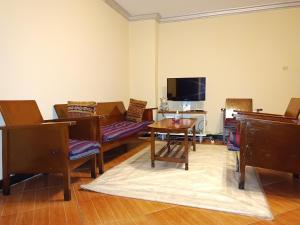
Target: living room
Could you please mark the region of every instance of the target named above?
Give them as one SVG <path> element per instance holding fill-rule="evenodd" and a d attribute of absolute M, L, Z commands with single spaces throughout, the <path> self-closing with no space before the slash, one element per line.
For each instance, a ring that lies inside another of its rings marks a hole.
<path fill-rule="evenodd" d="M 139 20 L 128 20 L 109 4 L 101 0 L 86 1 L 82 0 L 38 1 L 34 0 L 20 1 L 2 0 L 0 4 L 1 26 L 0 36 L 1 82 L 0 100 L 12 100 L 35 99 L 44 119 L 52 119 L 57 117 L 53 107 L 57 103 L 65 103 L 70 100 L 103 102 L 122 101 L 128 107 L 130 97 L 147 101 L 147 108 L 158 107 L 161 99 L 167 95 L 167 77 L 206 77 L 206 99 L 201 106 L 207 113 L 207 133 L 219 135 L 222 131 L 222 115 L 220 109 L 224 106 L 226 98 L 253 98 L 253 108 L 263 108 L 264 112 L 283 114 L 291 97 L 299 97 L 300 67 L 298 62 L 300 51 L 300 13 L 299 4 L 294 4 L 294 8 L 280 3 L 278 8 L 267 7 L 243 13 L 234 11 L 227 14 L 162 22 L 158 17 Z M 274 217 L 282 222 L 280 215 L 284 207 L 294 211 L 290 218 L 299 214 L 299 200 L 289 200 L 297 195 L 286 190 L 299 188 L 299 184 L 288 186 L 281 191 L 287 191 L 289 196 L 278 196 L 273 193 L 272 201 L 279 205 Z M 214 213 L 204 209 L 199 214 L 208 216 L 210 222 L 202 224 L 265 224 L 256 220 L 228 214 Z M 13 213 L 2 213 L 0 221 L 4 224 L 15 223 Z M 211 218 L 224 216 L 224 220 L 218 223 Z M 91 206 L 84 203 L 79 206 L 84 210 Z M 170 205 L 159 205 L 158 209 L 166 209 Z M 287 179 L 284 174 L 271 176 Z M 111 197 L 112 204 L 119 200 Z M 167 215 L 162 212 L 156 219 Z M 89 196 L 80 192 L 81 198 Z M 87 221 L 78 224 L 93 223 Z M 192 210 L 195 216 L 198 212 Z M 1 120 L 1 127 L 5 123 Z M 290 179 L 286 183 L 293 183 Z M 17 195 L 12 194 L 12 199 Z"/>

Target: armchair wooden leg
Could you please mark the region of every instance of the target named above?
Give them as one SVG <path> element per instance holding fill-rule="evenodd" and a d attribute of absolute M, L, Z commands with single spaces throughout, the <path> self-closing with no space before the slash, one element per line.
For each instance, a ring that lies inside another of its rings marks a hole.
<path fill-rule="evenodd" d="M 245 165 L 240 165 L 240 176 L 239 185 L 239 189 L 244 189 L 245 179 Z"/>
<path fill-rule="evenodd" d="M 3 178 L 3 195 L 9 195 L 10 193 L 10 174 L 5 174 Z"/>
<path fill-rule="evenodd" d="M 239 155 L 238 154 L 240 153 L 236 152 L 236 172 L 240 172 L 240 164 Z"/>
<path fill-rule="evenodd" d="M 70 181 L 70 169 L 68 168 L 66 168 L 64 174 L 63 173 L 64 191 L 64 200 L 67 201 L 71 200 L 71 196 Z"/>
<path fill-rule="evenodd" d="M 104 172 L 104 165 L 103 156 L 103 152 L 100 148 L 100 152 L 101 153 L 97 154 L 97 161 L 99 169 L 99 174 L 103 174 Z"/>
<path fill-rule="evenodd" d="M 91 160 L 91 176 L 92 178 L 96 178 L 97 177 L 96 172 L 96 154 Z"/>

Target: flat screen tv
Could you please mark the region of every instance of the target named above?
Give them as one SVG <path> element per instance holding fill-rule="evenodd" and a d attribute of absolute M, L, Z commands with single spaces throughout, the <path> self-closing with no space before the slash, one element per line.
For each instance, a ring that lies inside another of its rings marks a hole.
<path fill-rule="evenodd" d="M 167 98 L 168 100 L 177 101 L 204 101 L 205 99 L 206 87 L 206 78 L 204 77 L 195 77 L 191 78 L 167 78 Z"/>

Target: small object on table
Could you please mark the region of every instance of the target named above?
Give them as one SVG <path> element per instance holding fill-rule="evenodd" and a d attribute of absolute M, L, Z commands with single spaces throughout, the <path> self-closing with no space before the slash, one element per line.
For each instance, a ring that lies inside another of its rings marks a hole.
<path fill-rule="evenodd" d="M 180 117 L 179 111 L 177 109 L 175 116 L 174 114 L 173 122 L 175 123 L 179 123 Z"/>

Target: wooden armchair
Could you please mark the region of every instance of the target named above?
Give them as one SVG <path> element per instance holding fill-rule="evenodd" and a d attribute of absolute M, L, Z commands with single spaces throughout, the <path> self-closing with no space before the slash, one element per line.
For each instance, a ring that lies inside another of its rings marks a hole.
<path fill-rule="evenodd" d="M 252 112 L 253 108 L 253 103 L 252 99 L 232 98 L 227 98 L 225 102 L 225 108 L 220 109 L 223 113 L 223 142 L 226 143 L 226 134 L 230 131 L 237 128 L 236 127 L 238 122 L 233 116 L 233 114 L 235 110 L 248 112 Z"/>
<path fill-rule="evenodd" d="M 252 166 L 293 173 L 294 177 L 298 177 L 300 170 L 300 138 L 299 140 L 300 132 L 300 124 L 299 120 L 294 120 L 290 118 L 276 117 L 268 117 L 268 119 L 261 119 L 246 117 L 240 118 L 240 175 L 239 188 L 244 190 L 245 176 L 245 166 Z"/>
<path fill-rule="evenodd" d="M 70 170 L 75 168 L 88 161 L 91 161 L 91 176 L 96 178 L 96 153 L 99 153 L 99 144 L 97 140 L 95 129 L 98 121 L 96 117 L 83 118 L 77 119 L 72 119 L 72 121 L 60 120 L 52 120 L 44 121 L 36 103 L 34 100 L 22 100 L 18 101 L 0 101 L 0 111 L 7 126 L 1 127 L 3 142 L 3 194 L 7 196 L 10 192 L 10 175 L 14 173 L 62 173 L 64 185 L 64 200 L 71 200 L 70 181 Z M 71 142 L 68 138 L 72 138 Z"/>

